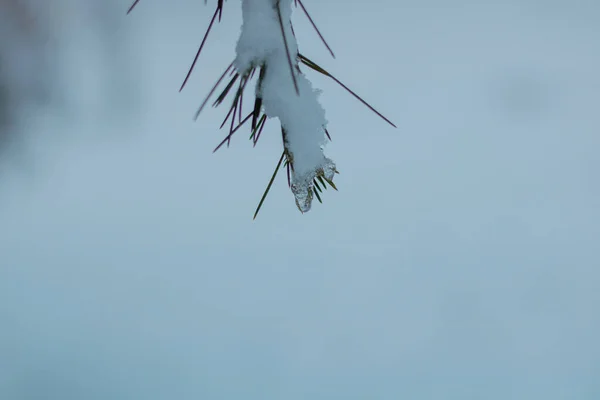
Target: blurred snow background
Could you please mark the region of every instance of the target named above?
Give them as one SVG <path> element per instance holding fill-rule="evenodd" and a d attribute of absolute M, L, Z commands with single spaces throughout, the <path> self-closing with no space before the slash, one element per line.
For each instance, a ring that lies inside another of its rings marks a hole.
<path fill-rule="evenodd" d="M 223 68 L 232 60 L 241 17 L 237 1 L 226 3 L 225 21 L 214 30 L 190 84 L 181 94 L 177 92 L 214 9 L 200 1 L 143 0 L 132 15 L 124 17 L 129 1 L 114 0 L 99 10 L 93 2 L 54 0 L 53 7 L 40 8 L 47 31 L 48 73 L 39 76 L 51 89 L 48 101 L 27 101 L 18 114 L 19 148 L 1 157 L 0 209 L 0 399 L 8 399 L 333 399 L 536 399 L 597 399 L 600 395 L 600 253 L 600 189 L 597 182 L 600 117 L 600 3 L 593 1 L 343 1 L 304 1 L 339 57 L 332 61 L 299 12 L 294 18 L 301 48 L 400 125 L 393 131 L 332 83 L 310 74 L 322 90 L 333 140 L 327 151 L 339 165 L 338 193 L 330 193 L 306 215 L 299 214 L 283 176 L 276 182 L 256 222 L 250 218 L 281 152 L 280 137 L 272 124 L 255 150 L 242 133 L 228 151 L 210 154 L 223 135 L 215 130 L 223 115 L 210 109 L 194 124 L 192 114 Z"/>

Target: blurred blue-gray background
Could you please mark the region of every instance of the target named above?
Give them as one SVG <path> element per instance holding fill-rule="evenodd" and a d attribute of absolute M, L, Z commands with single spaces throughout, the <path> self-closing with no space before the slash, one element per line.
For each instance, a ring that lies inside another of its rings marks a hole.
<path fill-rule="evenodd" d="M 19 27 L 2 30 L 6 83 L 20 93 L 35 81 L 41 89 L 21 98 L 3 137 L 12 138 L 0 157 L 0 400 L 241 399 L 498 399 L 591 400 L 600 398 L 600 157 L 600 3 L 596 1 L 321 1 L 303 0 L 338 57 L 333 61 L 300 11 L 293 16 L 301 51 L 331 71 L 397 124 L 395 131 L 326 78 L 307 72 L 321 90 L 333 140 L 327 149 L 342 173 L 335 178 L 340 192 L 330 193 L 306 215 L 298 213 L 283 174 L 276 182 L 256 222 L 251 217 L 281 152 L 277 123 L 270 123 L 254 150 L 244 131 L 228 149 L 210 154 L 223 135 L 218 129 L 224 110 L 207 109 L 196 123 L 192 116 L 217 77 L 232 59 L 241 20 L 239 1 L 226 2 L 223 22 L 215 27 L 188 87 L 177 93 L 214 10 L 214 2 L 142 0 L 131 16 L 125 16 L 129 1 L 30 0 L 33 12 L 33 40 Z"/>

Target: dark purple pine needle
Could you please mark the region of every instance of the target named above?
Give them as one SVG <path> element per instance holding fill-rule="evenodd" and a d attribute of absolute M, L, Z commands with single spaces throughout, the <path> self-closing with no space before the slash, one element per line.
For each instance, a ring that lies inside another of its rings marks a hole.
<path fill-rule="evenodd" d="M 139 2 L 141 0 L 135 0 L 128 10 L 127 13 L 128 14 L 132 12 L 132 11 L 136 6 Z"/>
<path fill-rule="evenodd" d="M 307 17 L 323 43 L 326 47 L 332 56 L 334 58 L 335 58 L 335 54 L 334 53 L 326 41 L 318 28 L 308 12 L 303 3 L 302 0 L 296 0 L 297 5 L 298 3 Z"/>
<path fill-rule="evenodd" d="M 259 123 L 259 126 L 258 131 L 254 139 L 253 147 L 255 147 L 260 137 L 264 127 L 266 124 L 266 119 L 267 121 L 266 114 L 265 116 L 264 114 Z"/>
<path fill-rule="evenodd" d="M 299 95 L 299 90 L 295 73 L 294 74 L 294 69 L 290 53 L 287 39 L 285 33 L 285 31 L 281 14 L 280 5 L 279 0 L 277 3 L 277 13 L 282 36 L 284 43 L 285 48 L 288 62 L 295 90 L 297 95 Z"/>
<path fill-rule="evenodd" d="M 233 107 L 233 114 L 231 120 L 230 132 L 229 133 L 227 137 L 228 138 L 227 143 L 227 147 L 231 146 L 230 145 L 232 133 L 235 127 L 235 125 L 234 127 L 235 121 L 236 113 L 238 105 L 238 102 L 236 101 Z"/>
<path fill-rule="evenodd" d="M 234 109 L 234 107 L 231 107 L 225 118 L 219 128 L 220 129 L 222 129 L 229 119 L 230 116 Z M 235 116 L 233 119 L 235 120 Z"/>
<path fill-rule="evenodd" d="M 232 62 L 217 81 L 203 102 L 196 113 L 194 119 L 195 120 L 198 118 L 201 112 L 209 100 L 216 90 L 218 86 L 225 77 L 229 71 L 233 68 L 233 62 Z"/>
<path fill-rule="evenodd" d="M 239 113 L 238 118 L 238 122 L 241 123 L 242 118 L 243 100 L 243 94 L 244 96 L 243 87 L 240 96 L 239 101 L 239 105 L 238 109 Z M 245 87 L 245 84 L 244 85 Z"/>
<path fill-rule="evenodd" d="M 222 103 L 233 86 L 239 77 L 239 73 L 238 75 L 237 72 L 227 85 L 223 91 L 218 97 L 213 104 L 213 107 L 216 107 Z"/>
<path fill-rule="evenodd" d="M 398 127 L 392 122 L 384 116 L 373 107 L 335 77 L 318 65 L 309 59 L 299 53 L 299 58 L 301 62 L 309 67 L 322 74 L 329 77 L 341 86 L 347 91 L 354 97 L 389 124 L 395 128 Z"/>
<path fill-rule="evenodd" d="M 254 114 L 252 122 L 252 126 L 251 128 L 253 132 L 255 130 L 257 121 L 262 107 L 262 97 L 256 95 L 255 97 L 254 110 Z M 256 83 L 256 87 L 260 92 L 264 78 L 266 69 L 264 65 L 260 67 L 259 76 Z M 257 69 L 255 67 L 254 71 Z"/>
<path fill-rule="evenodd" d="M 217 16 L 222 8 L 222 1 L 220 1 L 211 20 L 207 30 L 204 36 L 200 46 L 185 78 L 179 90 L 182 91 L 190 77 L 193 70 L 197 62 L 205 43 L 214 23 Z"/>
<path fill-rule="evenodd" d="M 238 111 L 239 111 L 238 122 L 241 122 L 242 118 L 243 100 L 244 92 L 246 87 L 248 83 L 251 79 L 251 72 L 248 72 L 240 82 L 240 87 L 238 93 L 239 98 L 239 102 Z"/>
<path fill-rule="evenodd" d="M 223 140 L 213 151 L 213 153 L 217 151 L 221 147 L 229 140 L 230 140 L 231 136 L 238 130 L 251 118 L 252 114 L 253 113 L 249 113 L 242 121 L 241 123 L 232 130 L 230 134 L 227 135 Z"/>
<path fill-rule="evenodd" d="M 290 26 L 292 34 L 294 37 L 295 39 L 296 37 L 293 25 Z"/>
<path fill-rule="evenodd" d="M 251 140 L 255 143 L 255 138 L 258 133 L 258 129 L 259 129 L 263 121 L 266 117 L 266 114 L 263 114 L 258 121 L 254 128 L 251 128 L 251 134 L 249 138 Z"/>
<path fill-rule="evenodd" d="M 223 0 L 218 0 L 219 19 L 219 22 L 221 22 L 223 6 Z"/>
<path fill-rule="evenodd" d="M 256 96 L 255 101 L 253 115 L 252 123 L 251 128 L 253 132 L 255 130 L 259 115 L 261 110 L 262 104 L 262 98 Z"/>

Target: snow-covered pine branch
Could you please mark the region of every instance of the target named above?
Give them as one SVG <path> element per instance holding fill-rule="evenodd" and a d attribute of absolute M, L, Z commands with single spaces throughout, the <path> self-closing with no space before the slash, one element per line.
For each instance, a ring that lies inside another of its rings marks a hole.
<path fill-rule="evenodd" d="M 236 47 L 236 58 L 224 71 L 196 112 L 196 119 L 228 75 L 230 79 L 212 105 L 217 107 L 224 102 L 230 92 L 234 93 L 232 102 L 221 128 L 229 123 L 229 132 L 214 151 L 230 143 L 232 136 L 249 121 L 251 121 L 251 139 L 255 146 L 260 137 L 267 119 L 278 119 L 281 125 L 283 152 L 255 213 L 256 217 L 282 164 L 287 168 L 288 183 L 295 197 L 296 203 L 302 213 L 310 210 L 313 196 L 321 203 L 320 193 L 329 186 L 337 190 L 333 180 L 337 170 L 334 162 L 324 155 L 325 137 L 330 139 L 324 110 L 318 101 L 319 93 L 301 71 L 299 63 L 333 80 L 389 124 L 395 125 L 330 73 L 298 51 L 298 46 L 291 22 L 292 4 L 300 7 L 331 54 L 335 57 L 301 0 L 242 0 L 243 25 Z M 221 20 L 225 0 L 216 0 L 217 6 L 194 59 L 180 89 L 185 87 L 215 22 Z M 243 98 L 245 89 L 253 78 L 258 71 L 253 111 L 243 118 Z M 130 13 L 140 0 L 135 0 L 127 12 Z M 231 90 L 238 83 L 238 90 Z"/>
<path fill-rule="evenodd" d="M 292 0 L 242 0 L 243 25 L 236 49 L 237 56 L 233 65 L 241 76 L 247 75 L 251 69 L 260 67 L 262 71 L 256 89 L 256 96 L 261 99 L 264 112 L 268 118 L 278 118 L 281 124 L 284 149 L 287 159 L 291 166 L 292 174 L 291 186 L 298 208 L 303 212 L 310 210 L 313 196 L 313 180 L 320 176 L 332 182 L 335 172 L 335 164 L 325 156 L 323 151 L 326 140 L 325 132 L 326 124 L 325 111 L 318 101 L 319 92 L 313 88 L 310 82 L 298 67 L 298 45 L 291 25 Z"/>

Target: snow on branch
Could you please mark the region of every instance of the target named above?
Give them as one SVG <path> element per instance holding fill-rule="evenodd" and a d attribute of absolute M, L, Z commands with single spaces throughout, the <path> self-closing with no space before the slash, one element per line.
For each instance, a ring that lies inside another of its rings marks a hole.
<path fill-rule="evenodd" d="M 242 0 L 243 25 L 236 49 L 237 56 L 234 63 L 235 67 L 242 75 L 246 74 L 253 68 L 259 68 L 263 71 L 257 85 L 256 96 L 262 100 L 262 107 L 267 118 L 278 118 L 281 124 L 285 154 L 292 171 L 291 187 L 296 199 L 297 206 L 303 212 L 310 210 L 312 201 L 313 181 L 317 176 L 323 176 L 332 181 L 336 165 L 324 156 L 323 149 L 326 141 L 325 132 L 326 124 L 325 111 L 318 101 L 318 93 L 298 68 L 298 45 L 292 30 L 291 17 L 292 0 Z"/>
<path fill-rule="evenodd" d="M 256 144 L 268 119 L 278 119 L 281 126 L 283 151 L 273 175 L 254 214 L 255 219 L 282 164 L 287 170 L 288 184 L 295 197 L 296 205 L 302 213 L 309 211 L 314 197 L 321 203 L 321 192 L 329 186 L 337 190 L 333 180 L 337 171 L 335 163 L 324 155 L 324 148 L 329 136 L 325 111 L 319 102 L 320 91 L 316 90 L 300 69 L 301 64 L 332 79 L 365 105 L 391 125 L 396 126 L 331 74 L 299 52 L 291 20 L 293 4 L 300 7 L 333 57 L 333 52 L 323 37 L 301 0 L 241 0 L 243 20 L 241 31 L 236 47 L 236 58 L 224 71 L 196 113 L 197 118 L 217 89 L 229 74 L 229 81 L 212 105 L 216 107 L 223 103 L 230 93 L 235 93 L 228 112 L 221 126 L 229 125 L 229 132 L 215 150 L 229 144 L 234 133 L 250 122 L 251 140 Z M 201 44 L 181 88 L 183 89 L 196 64 L 202 49 L 217 17 L 221 20 L 224 0 L 217 0 L 217 6 Z M 245 116 L 243 112 L 243 96 L 246 88 L 257 72 L 253 110 Z M 130 8 L 128 13 L 138 4 L 136 0 Z"/>

